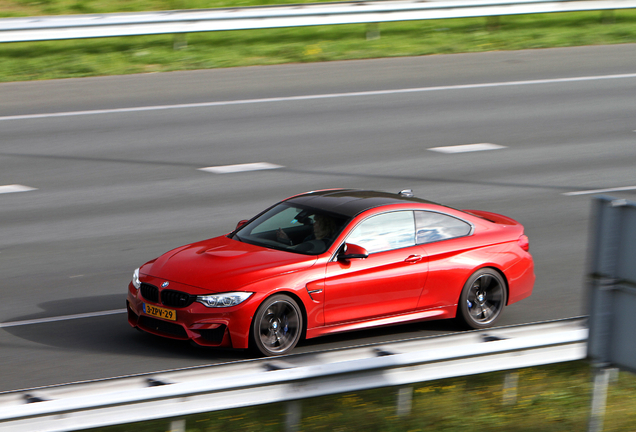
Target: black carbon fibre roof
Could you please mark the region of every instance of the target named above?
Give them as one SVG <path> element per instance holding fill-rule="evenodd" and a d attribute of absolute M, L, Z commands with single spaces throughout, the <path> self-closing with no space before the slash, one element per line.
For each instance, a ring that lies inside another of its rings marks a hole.
<path fill-rule="evenodd" d="M 408 203 L 440 204 L 414 197 L 408 197 L 402 196 L 397 193 L 390 193 L 367 190 L 349 189 L 338 189 L 336 190 L 329 190 L 310 192 L 290 198 L 287 202 L 321 209 L 350 217 L 353 217 L 369 209 L 385 205 L 394 204 Z"/>

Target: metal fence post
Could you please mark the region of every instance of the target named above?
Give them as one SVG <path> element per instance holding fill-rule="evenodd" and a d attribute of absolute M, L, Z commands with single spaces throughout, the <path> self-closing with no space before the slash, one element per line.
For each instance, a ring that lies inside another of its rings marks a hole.
<path fill-rule="evenodd" d="M 633 264 L 636 259 L 636 203 L 605 196 L 598 196 L 593 203 L 593 222 L 588 276 L 590 297 L 589 302 L 590 317 L 589 321 L 588 358 L 592 360 L 593 380 L 592 396 L 588 428 L 588 432 L 601 432 L 603 427 L 609 381 L 615 379 L 617 373 L 612 366 L 618 366 L 636 372 L 636 345 L 633 338 L 634 319 L 633 310 L 636 305 L 636 268 Z"/>

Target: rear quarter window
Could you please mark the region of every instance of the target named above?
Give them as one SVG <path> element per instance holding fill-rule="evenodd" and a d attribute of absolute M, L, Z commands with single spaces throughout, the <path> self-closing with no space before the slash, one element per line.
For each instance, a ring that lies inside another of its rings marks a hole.
<path fill-rule="evenodd" d="M 466 236 L 470 234 L 472 230 L 472 226 L 468 223 L 452 216 L 440 213 L 425 211 L 415 211 L 416 231 L 416 244 L 422 244 Z"/>

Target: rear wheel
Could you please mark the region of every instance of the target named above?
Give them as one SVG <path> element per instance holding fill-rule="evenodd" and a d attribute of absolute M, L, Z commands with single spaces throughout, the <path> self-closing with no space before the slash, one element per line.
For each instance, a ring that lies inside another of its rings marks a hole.
<path fill-rule="evenodd" d="M 458 315 L 465 324 L 471 328 L 476 329 L 486 328 L 492 326 L 500 316 L 506 301 L 506 287 L 504 279 L 499 273 L 492 269 L 481 269 L 476 272 L 469 278 L 464 286 L 460 299 L 458 310 Z"/>
<path fill-rule="evenodd" d="M 252 338 L 255 348 L 262 354 L 266 356 L 283 355 L 288 353 L 295 347 L 301 336 L 303 327 L 302 314 L 298 305 L 292 298 L 286 295 L 280 294 L 271 297 L 264 301 L 258 309 L 255 315 L 252 325 Z"/>

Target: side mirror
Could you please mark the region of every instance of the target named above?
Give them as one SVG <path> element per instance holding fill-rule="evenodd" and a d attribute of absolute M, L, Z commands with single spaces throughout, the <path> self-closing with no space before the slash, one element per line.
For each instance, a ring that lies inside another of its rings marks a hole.
<path fill-rule="evenodd" d="M 241 228 L 245 225 L 247 224 L 248 220 L 242 220 L 238 222 L 236 227 L 235 230 L 237 230 Z"/>
<path fill-rule="evenodd" d="M 346 243 L 338 256 L 338 260 L 362 259 L 367 258 L 369 254 L 366 249 L 358 245 Z"/>

